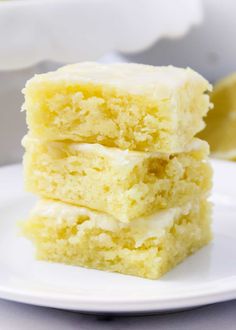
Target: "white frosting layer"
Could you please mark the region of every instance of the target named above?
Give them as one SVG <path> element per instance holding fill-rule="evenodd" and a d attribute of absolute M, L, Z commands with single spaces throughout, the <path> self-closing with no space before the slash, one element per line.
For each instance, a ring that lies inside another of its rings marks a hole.
<path fill-rule="evenodd" d="M 53 81 L 54 82 L 63 81 L 72 84 L 91 84 L 108 86 L 130 93 L 144 95 L 148 95 L 154 99 L 159 99 L 172 98 L 176 89 L 185 89 L 190 83 L 193 93 L 200 94 L 207 90 L 211 90 L 211 87 L 207 81 L 200 75 L 189 68 L 185 69 L 171 66 L 156 67 L 148 65 L 129 63 L 103 64 L 92 62 L 83 62 L 78 64 L 68 65 L 54 72 L 38 75 L 28 81 L 26 87 L 33 82 Z"/>
<path fill-rule="evenodd" d="M 56 225 L 60 225 L 61 221 L 66 221 L 69 225 L 73 225 L 81 217 L 85 217 L 84 221 L 78 225 L 78 236 L 83 234 L 84 231 L 88 229 L 99 228 L 106 231 L 114 232 L 124 228 L 127 228 L 132 234 L 136 241 L 136 247 L 140 246 L 146 239 L 160 237 L 163 233 L 165 229 L 172 225 L 173 222 L 182 214 L 188 214 L 191 208 L 191 202 L 183 207 L 172 208 L 170 209 L 157 212 L 149 216 L 143 217 L 133 220 L 129 223 L 123 223 L 108 214 L 98 212 L 82 207 L 75 206 L 56 201 L 48 200 L 40 200 L 31 212 L 31 216 L 39 216 L 51 218 L 55 221 Z"/>
<path fill-rule="evenodd" d="M 86 153 L 86 152 L 104 156 L 104 157 L 108 157 L 116 163 L 120 165 L 132 165 L 141 161 L 148 158 L 168 159 L 170 155 L 169 153 L 153 152 L 143 152 L 126 150 L 122 150 L 118 148 L 105 147 L 105 146 L 99 144 L 77 143 L 66 143 L 66 147 L 72 151 L 76 151 Z M 204 148 L 208 148 L 208 143 L 197 138 L 194 138 L 181 152 L 190 152 L 194 150 L 199 150 Z M 35 143 L 41 143 L 39 139 L 29 136 L 25 136 L 22 141 L 22 145 L 27 149 L 33 148 Z M 47 142 L 48 147 L 51 146 L 57 148 L 59 148 L 65 144 L 64 142 Z"/>
<path fill-rule="evenodd" d="M 103 154 L 106 156 L 131 157 L 146 157 L 144 156 L 150 157 L 165 158 L 169 156 L 170 155 L 169 153 L 159 152 L 142 152 L 138 151 L 122 150 L 118 148 L 114 148 L 106 147 L 102 145 L 98 144 L 76 143 L 71 143 L 70 146 L 73 149 L 80 151 L 85 151 L 94 152 L 98 153 Z M 194 138 L 188 145 L 186 145 L 182 152 L 186 152 L 194 150 L 198 150 L 202 148 L 207 146 L 207 142 L 199 139 L 198 138 Z"/>

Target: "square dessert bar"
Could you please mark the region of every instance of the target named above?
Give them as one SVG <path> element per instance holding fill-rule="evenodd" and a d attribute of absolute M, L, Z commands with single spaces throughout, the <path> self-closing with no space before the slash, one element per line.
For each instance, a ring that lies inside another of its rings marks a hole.
<path fill-rule="evenodd" d="M 125 224 L 106 214 L 56 201 L 41 200 L 32 211 L 28 221 L 23 223 L 23 232 L 25 236 L 32 240 L 36 248 L 36 254 L 38 259 L 98 269 L 143 277 L 151 279 L 157 279 L 191 254 L 206 244 L 211 240 L 210 218 L 211 212 L 211 205 L 205 201 L 200 201 L 180 207 L 174 208 L 156 213 L 147 218 L 136 219 L 132 222 Z"/>
<path fill-rule="evenodd" d="M 45 198 L 55 199 L 107 213 L 123 222 L 127 222 L 132 219 L 155 212 L 161 209 L 179 206 L 207 195 L 211 186 L 212 171 L 207 159 L 209 151 L 207 143 L 196 138 L 179 154 L 170 154 L 154 152 L 138 152 L 105 147 L 97 144 L 91 144 L 45 141 L 27 136 L 23 140 L 26 151 L 24 158 L 25 182 L 27 190 Z"/>
<path fill-rule="evenodd" d="M 87 62 L 66 66 L 54 72 L 37 75 L 28 81 L 24 90 L 25 98 L 24 108 L 27 113 L 27 122 L 32 135 L 48 140 L 70 140 L 78 142 L 97 143 L 110 147 L 141 151 L 179 152 L 192 139 L 195 134 L 204 128 L 203 118 L 206 114 L 210 105 L 207 92 L 212 88 L 205 79 L 189 68 L 184 69 L 171 66 L 163 67 L 156 67 L 138 64 L 111 64 L 107 65 Z"/>

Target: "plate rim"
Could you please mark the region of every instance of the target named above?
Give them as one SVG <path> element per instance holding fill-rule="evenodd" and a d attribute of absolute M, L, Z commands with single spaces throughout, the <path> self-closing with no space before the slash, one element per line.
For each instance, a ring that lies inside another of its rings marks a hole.
<path fill-rule="evenodd" d="M 186 297 L 180 297 L 165 299 L 150 298 L 146 299 L 142 299 L 142 301 L 133 299 L 127 300 L 117 299 L 113 301 L 108 299 L 103 300 L 101 299 L 85 299 L 85 296 L 81 299 L 78 297 L 61 294 L 53 294 L 47 295 L 42 292 L 23 292 L 23 290 L 9 289 L 0 286 L 0 298 L 3 299 L 15 302 L 30 304 L 36 306 L 55 308 L 61 308 L 61 309 L 95 313 L 113 313 L 146 312 L 157 312 L 191 308 L 216 303 L 228 301 L 236 299 L 236 284 L 234 289 L 229 288 L 228 290 L 215 291 L 215 292 Z"/>

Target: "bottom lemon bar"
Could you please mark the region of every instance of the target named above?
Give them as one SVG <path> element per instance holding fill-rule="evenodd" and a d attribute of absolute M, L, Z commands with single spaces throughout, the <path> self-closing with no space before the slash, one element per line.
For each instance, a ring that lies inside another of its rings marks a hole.
<path fill-rule="evenodd" d="M 138 276 L 153 279 L 157 279 L 191 254 L 209 242 L 211 238 L 211 204 L 205 200 L 193 204 L 189 203 L 184 206 L 161 211 L 150 216 L 136 219 L 128 223 L 123 223 L 106 214 L 52 200 L 40 200 L 31 212 L 29 219 L 23 223 L 23 232 L 25 236 L 32 240 L 36 248 L 36 255 L 38 259 L 103 270 Z"/>

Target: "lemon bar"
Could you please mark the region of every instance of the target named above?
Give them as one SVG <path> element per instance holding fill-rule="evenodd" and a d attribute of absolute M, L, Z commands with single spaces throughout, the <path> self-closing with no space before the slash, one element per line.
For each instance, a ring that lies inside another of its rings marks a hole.
<path fill-rule="evenodd" d="M 23 232 L 25 236 L 32 240 L 35 245 L 37 258 L 43 260 L 110 271 L 153 279 L 157 279 L 191 254 L 209 242 L 211 238 L 210 220 L 211 206 L 208 202 L 202 201 L 192 204 L 187 204 L 183 207 L 175 208 L 159 212 L 145 218 L 139 218 L 128 224 L 125 224 L 106 214 L 90 210 L 86 208 L 68 205 L 61 202 L 41 199 L 32 211 L 28 220 L 23 223 Z"/>
<path fill-rule="evenodd" d="M 206 119 L 206 127 L 200 134 L 201 137 L 209 142 L 212 156 L 228 160 L 232 160 L 236 161 L 236 72 L 230 75 L 217 82 L 211 95 L 211 100 L 214 105 L 214 109 L 210 112 Z"/>
<path fill-rule="evenodd" d="M 85 62 L 64 67 L 54 72 L 37 75 L 28 81 L 24 90 L 25 98 L 23 109 L 26 109 L 28 127 L 33 135 L 46 140 L 71 140 L 76 142 L 97 143 L 110 147 L 140 151 L 179 152 L 193 137 L 199 131 L 205 127 L 203 119 L 209 108 L 209 98 L 206 92 L 211 89 L 209 83 L 201 76 L 189 68 L 185 69 L 171 66 L 163 67 L 157 67 L 145 65 L 128 63 L 107 65 L 90 62 Z"/>
<path fill-rule="evenodd" d="M 211 168 L 207 160 L 209 150 L 207 142 L 195 138 L 185 149 L 182 153 L 174 154 L 169 154 L 153 152 L 138 152 L 105 147 L 97 144 L 91 144 L 48 141 L 43 141 L 34 137 L 26 136 L 23 141 L 26 151 L 24 158 L 25 184 L 27 190 L 45 198 L 55 199 L 107 213 L 124 222 L 141 216 L 150 214 L 160 209 L 174 207 L 184 204 L 190 200 L 205 196 L 211 187 Z"/>

